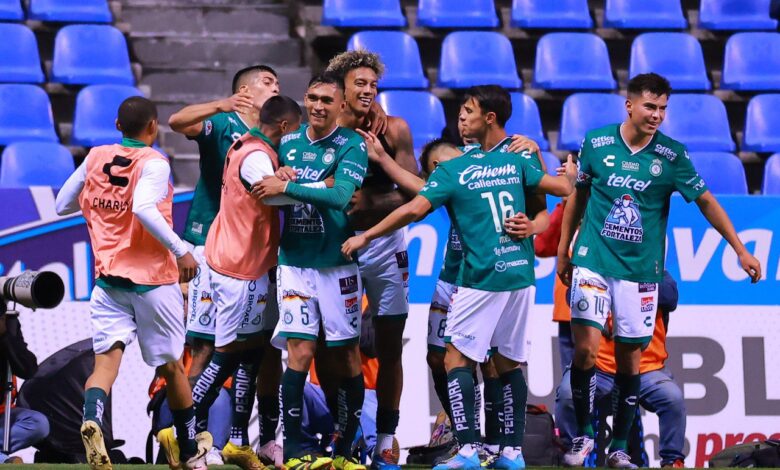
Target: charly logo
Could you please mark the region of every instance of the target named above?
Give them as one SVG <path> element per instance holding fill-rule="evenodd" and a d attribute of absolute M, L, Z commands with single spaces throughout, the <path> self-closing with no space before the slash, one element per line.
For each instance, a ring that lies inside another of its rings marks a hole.
<path fill-rule="evenodd" d="M 328 148 L 323 155 L 322 159 L 324 164 L 329 164 L 333 162 L 335 158 L 335 149 L 333 148 Z"/>
<path fill-rule="evenodd" d="M 659 159 L 654 159 L 651 164 L 649 170 L 652 176 L 657 177 L 661 175 L 663 170 L 662 163 L 663 162 Z"/>
<path fill-rule="evenodd" d="M 615 199 L 612 207 L 608 215 L 605 220 L 601 235 L 608 238 L 635 243 L 641 243 L 643 238 L 643 229 L 642 225 L 641 214 L 634 198 L 630 195 L 624 194 L 621 198 Z"/>

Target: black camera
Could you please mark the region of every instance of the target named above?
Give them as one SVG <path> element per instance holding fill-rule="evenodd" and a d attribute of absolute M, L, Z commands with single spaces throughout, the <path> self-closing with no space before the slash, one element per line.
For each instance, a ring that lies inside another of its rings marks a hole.
<path fill-rule="evenodd" d="M 4 303 L 9 301 L 17 303 L 32 309 L 41 308 L 49 309 L 58 306 L 64 296 L 64 285 L 60 276 L 53 272 L 47 271 L 40 272 L 27 270 L 14 277 L 0 276 L 0 302 Z"/>

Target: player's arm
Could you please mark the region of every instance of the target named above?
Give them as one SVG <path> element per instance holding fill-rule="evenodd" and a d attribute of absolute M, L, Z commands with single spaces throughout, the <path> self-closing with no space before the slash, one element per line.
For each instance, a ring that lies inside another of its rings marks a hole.
<path fill-rule="evenodd" d="M 61 216 L 67 215 L 80 211 L 80 206 L 78 200 L 80 194 L 84 186 L 86 178 L 86 168 L 88 155 L 82 163 L 70 177 L 66 181 L 61 188 L 56 197 L 55 206 L 57 214 Z"/>
<path fill-rule="evenodd" d="M 264 178 L 275 175 L 274 169 L 269 155 L 262 151 L 256 151 L 249 154 L 243 161 L 239 170 L 241 179 L 246 185 L 254 197 L 261 200 L 264 204 L 276 206 L 283 205 L 292 205 L 301 202 L 282 194 L 262 199 L 259 194 L 259 191 L 255 192 Z M 325 182 L 305 183 L 303 186 L 315 188 L 326 188 Z"/>
<path fill-rule="evenodd" d="M 545 172 L 542 175 L 537 186 L 537 191 L 561 197 L 567 197 L 573 192 L 575 182 L 577 178 L 577 168 L 572 160 L 572 156 L 569 155 L 566 162 L 564 162 L 562 167 L 557 169 L 558 176 L 551 176 Z M 534 167 L 529 167 L 536 172 L 542 172 Z"/>
<path fill-rule="evenodd" d="M 393 182 L 405 193 L 411 197 L 416 196 L 424 185 L 424 180 L 416 175 L 416 163 L 414 172 L 408 170 L 397 161 L 388 155 L 376 135 L 370 132 L 365 132 L 361 130 L 356 131 L 366 140 L 368 158 L 373 162 L 378 164 Z"/>
<path fill-rule="evenodd" d="M 180 282 L 187 282 L 194 277 L 197 269 L 197 263 L 184 242 L 175 232 L 158 209 L 157 204 L 167 196 L 170 173 L 170 167 L 167 161 L 160 159 L 146 161 L 141 175 L 134 189 L 132 211 L 141 223 L 159 242 L 176 256 L 180 274 Z"/>
<path fill-rule="evenodd" d="M 733 225 L 728 215 L 711 192 L 707 190 L 696 199 L 695 201 L 701 212 L 710 224 L 718 231 L 734 250 L 738 256 L 742 269 L 749 275 L 752 283 L 756 283 L 761 279 L 762 275 L 760 262 L 749 252 L 739 238 Z"/>
<path fill-rule="evenodd" d="M 574 235 L 582 220 L 590 194 L 590 188 L 592 177 L 592 170 L 590 164 L 593 150 L 586 135 L 581 146 L 577 164 L 579 169 L 574 192 L 569 198 L 565 207 L 561 225 L 561 236 L 558 248 L 557 274 L 565 286 L 570 286 L 572 272 L 571 257 L 569 251 Z"/>
<path fill-rule="evenodd" d="M 252 94 L 245 92 L 239 92 L 227 98 L 205 103 L 190 105 L 173 114 L 169 119 L 168 123 L 172 130 L 190 137 L 197 137 L 202 131 L 204 120 L 218 113 L 235 111 L 241 113 L 246 113 L 251 111 L 253 105 L 252 100 Z"/>

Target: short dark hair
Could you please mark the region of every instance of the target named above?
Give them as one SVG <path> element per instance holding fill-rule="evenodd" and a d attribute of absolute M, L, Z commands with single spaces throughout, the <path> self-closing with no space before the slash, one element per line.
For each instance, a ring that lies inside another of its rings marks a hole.
<path fill-rule="evenodd" d="M 628 95 L 641 95 L 646 91 L 657 96 L 665 95 L 669 97 L 672 91 L 672 88 L 669 81 L 664 77 L 655 73 L 636 74 L 628 83 L 627 89 Z"/>
<path fill-rule="evenodd" d="M 275 95 L 268 99 L 263 106 L 260 112 L 260 122 L 264 124 L 273 124 L 281 120 L 288 118 L 299 118 L 303 115 L 301 109 L 297 102 L 288 96 L 280 95 Z"/>
<path fill-rule="evenodd" d="M 467 88 L 464 98 L 464 102 L 471 98 L 475 99 L 484 113 L 491 112 L 495 113 L 498 124 L 503 128 L 510 117 L 512 113 L 512 105 L 510 96 L 507 90 L 498 85 L 480 85 Z"/>
<path fill-rule="evenodd" d="M 335 85 L 338 89 L 344 92 L 344 85 L 343 78 L 333 73 L 328 72 L 324 72 L 316 75 L 311 78 L 307 86 L 307 88 L 320 84 L 331 84 Z"/>
<path fill-rule="evenodd" d="M 425 144 L 421 152 L 419 159 L 420 164 L 422 173 L 427 175 L 428 171 L 428 166 L 430 159 L 430 155 L 437 149 L 441 147 L 448 147 L 457 148 L 457 146 L 450 141 L 441 137 L 436 139 L 432 140 Z"/>
<path fill-rule="evenodd" d="M 265 65 L 253 65 L 244 68 L 236 72 L 233 78 L 232 83 L 232 93 L 237 93 L 239 87 L 243 84 L 243 80 L 252 74 L 262 72 L 267 72 L 278 78 L 278 74 L 272 67 Z"/>
<path fill-rule="evenodd" d="M 158 117 L 156 105 L 149 99 L 139 96 L 134 96 L 126 99 L 120 104 L 117 114 L 117 119 L 123 135 L 131 138 L 139 136 L 149 123 Z"/>

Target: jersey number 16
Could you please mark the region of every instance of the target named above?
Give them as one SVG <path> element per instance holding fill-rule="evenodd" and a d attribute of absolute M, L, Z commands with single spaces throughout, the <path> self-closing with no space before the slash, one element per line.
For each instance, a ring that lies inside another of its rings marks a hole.
<path fill-rule="evenodd" d="M 500 234 L 503 230 L 504 221 L 514 215 L 514 210 L 512 206 L 514 199 L 509 191 L 500 191 L 498 194 L 498 207 L 496 204 L 495 198 L 493 192 L 485 192 L 481 193 L 481 198 L 486 199 L 490 206 L 491 211 L 496 232 Z"/>

